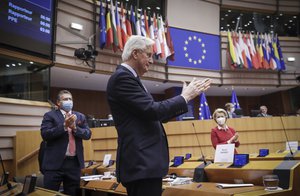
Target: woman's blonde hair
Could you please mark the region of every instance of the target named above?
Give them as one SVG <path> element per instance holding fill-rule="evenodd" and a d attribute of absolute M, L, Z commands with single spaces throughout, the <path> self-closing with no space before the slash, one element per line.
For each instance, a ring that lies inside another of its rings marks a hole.
<path fill-rule="evenodd" d="M 221 108 L 218 108 L 214 111 L 213 115 L 213 119 L 216 120 L 216 115 L 220 113 L 223 113 L 227 120 L 228 116 L 227 112 L 223 109 Z"/>

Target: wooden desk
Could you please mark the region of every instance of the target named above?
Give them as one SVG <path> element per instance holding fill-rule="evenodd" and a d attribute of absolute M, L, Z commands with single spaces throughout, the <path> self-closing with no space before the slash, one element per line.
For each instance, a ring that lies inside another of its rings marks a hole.
<path fill-rule="evenodd" d="M 7 186 L 5 185 L 0 187 L 0 194 L 1 196 L 5 196 L 16 195 L 22 192 L 23 186 L 23 184 L 19 183 L 11 182 L 12 188 L 11 190 L 7 190 Z M 54 191 L 38 187 L 36 187 L 34 192 L 31 193 L 27 195 L 30 196 L 64 196 L 64 194 Z"/>
<path fill-rule="evenodd" d="M 162 195 L 163 196 L 200 196 L 198 195 L 205 196 L 221 196 L 236 195 L 234 194 L 249 192 L 258 190 L 262 190 L 265 188 L 261 186 L 245 187 L 239 188 L 235 188 L 221 189 L 216 187 L 216 183 L 208 182 L 203 182 L 205 183 L 194 183 L 185 185 L 173 186 L 167 186 Z M 202 184 L 201 185 L 198 189 L 198 184 Z"/>

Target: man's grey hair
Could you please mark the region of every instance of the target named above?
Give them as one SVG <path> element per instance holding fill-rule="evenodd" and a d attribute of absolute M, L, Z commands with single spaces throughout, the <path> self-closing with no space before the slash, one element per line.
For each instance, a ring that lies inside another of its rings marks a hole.
<path fill-rule="evenodd" d="M 132 35 L 127 41 L 124 48 L 122 55 L 122 60 L 125 61 L 129 60 L 131 55 L 134 50 L 144 50 L 149 47 L 155 44 L 155 43 L 152 39 L 145 37 L 137 35 Z"/>

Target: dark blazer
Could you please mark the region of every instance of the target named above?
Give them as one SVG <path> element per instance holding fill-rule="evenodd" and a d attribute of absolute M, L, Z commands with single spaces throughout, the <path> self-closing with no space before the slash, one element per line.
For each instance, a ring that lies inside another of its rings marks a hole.
<path fill-rule="evenodd" d="M 259 117 L 272 117 L 272 115 L 266 114 L 265 116 L 261 113 L 260 113 L 256 116 Z"/>
<path fill-rule="evenodd" d="M 115 73 L 109 79 L 107 87 L 107 95 L 108 101 L 114 120 L 118 135 L 118 144 L 116 162 L 116 171 L 118 182 L 129 182 L 140 179 L 151 178 L 161 178 L 167 174 L 169 165 L 169 157 L 168 144 L 165 131 L 161 122 L 166 121 L 180 114 L 187 112 L 187 105 L 185 100 L 182 96 L 178 96 L 159 102 L 155 102 L 152 97 L 143 86 L 139 79 L 134 76 L 127 68 L 119 65 Z"/>
<path fill-rule="evenodd" d="M 63 122 L 64 124 L 64 118 L 60 110 L 53 110 L 45 113 L 41 126 L 41 135 L 43 139 L 48 143 L 45 148 L 42 166 L 43 170 L 56 170 L 60 169 L 63 163 L 65 156 L 68 144 L 69 138 L 68 132 L 64 130 Z M 87 124 L 86 119 L 84 115 L 75 111 L 71 112 L 77 116 L 76 124 L 77 130 L 75 134 L 74 132 L 76 147 L 76 154 L 81 168 L 85 167 L 84 166 L 84 161 L 83 150 L 82 139 L 88 140 L 91 136 L 91 132 Z"/>
<path fill-rule="evenodd" d="M 232 118 L 238 118 L 236 114 L 237 113 L 232 113 Z M 226 111 L 228 116 L 228 118 L 230 118 L 229 113 L 230 112 Z"/>

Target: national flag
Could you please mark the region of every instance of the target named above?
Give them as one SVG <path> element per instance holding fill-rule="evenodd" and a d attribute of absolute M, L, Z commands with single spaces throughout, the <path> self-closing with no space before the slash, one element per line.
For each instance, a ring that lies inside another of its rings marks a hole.
<path fill-rule="evenodd" d="M 235 51 L 233 43 L 231 34 L 229 30 L 228 31 L 227 33 L 228 37 L 227 52 L 228 57 L 228 61 L 232 68 L 235 68 L 237 65 L 237 63 Z"/>
<path fill-rule="evenodd" d="M 125 4 L 126 11 L 125 18 L 125 23 L 126 27 L 127 37 L 128 39 L 132 34 L 132 28 L 130 22 L 129 10 L 128 9 L 127 4 Z"/>
<path fill-rule="evenodd" d="M 163 25 L 161 22 L 162 20 L 161 21 L 161 16 L 159 17 L 158 15 L 157 22 L 158 31 L 157 35 L 158 33 L 158 38 L 160 45 L 161 49 L 160 58 L 165 58 L 165 49 L 163 37 L 164 32 Z"/>
<path fill-rule="evenodd" d="M 270 67 L 269 62 L 270 56 L 269 58 L 268 46 L 266 36 L 262 35 L 262 45 L 263 57 L 262 61 L 263 59 L 263 66 L 265 69 L 269 69 Z"/>
<path fill-rule="evenodd" d="M 169 60 L 173 61 L 176 59 L 174 58 L 175 54 L 174 47 L 172 39 L 170 32 L 170 28 L 169 27 L 167 19 L 166 21 L 165 34 L 167 46 L 169 48 L 170 54 L 168 57 Z"/>
<path fill-rule="evenodd" d="M 257 46 L 256 44 L 257 51 L 257 55 L 260 67 L 260 68 L 264 68 L 263 63 L 263 56 L 262 43 L 261 38 L 258 32 L 257 34 Z"/>
<path fill-rule="evenodd" d="M 173 40 L 174 44 L 174 50 L 176 54 L 176 57 L 175 61 L 168 61 L 168 65 L 184 67 L 203 69 L 210 70 L 220 70 L 221 65 L 220 62 L 220 36 L 216 35 L 212 35 L 198 32 L 187 30 L 171 27 L 169 27 Z"/>
<path fill-rule="evenodd" d="M 147 37 L 146 30 L 145 21 L 145 17 L 143 13 L 142 9 L 140 9 L 140 22 L 141 34 L 142 36 Z"/>
<path fill-rule="evenodd" d="M 248 44 L 248 39 L 244 33 L 243 38 L 244 44 L 246 57 L 248 68 L 249 69 L 251 69 L 253 67 L 251 59 L 251 57 Z"/>
<path fill-rule="evenodd" d="M 246 54 L 246 49 L 244 41 L 242 37 L 242 35 L 240 31 L 239 32 L 239 39 L 238 43 L 240 47 L 241 51 L 241 56 L 243 60 L 243 66 L 246 68 L 248 68 L 248 66 Z"/>
<path fill-rule="evenodd" d="M 156 50 L 156 54 L 157 56 L 161 54 L 162 51 L 161 48 L 160 42 L 158 36 L 158 30 L 157 21 L 155 13 L 153 13 L 153 20 L 154 34 L 155 40 Z"/>
<path fill-rule="evenodd" d="M 116 19 L 115 14 L 116 16 L 115 10 L 115 6 L 113 4 L 113 0 L 110 1 L 111 17 L 112 28 L 113 36 L 113 48 L 114 52 L 116 52 L 118 47 L 119 47 L 119 43 L 117 31 Z"/>
<path fill-rule="evenodd" d="M 121 30 L 120 17 L 118 10 L 117 4 L 117 0 L 116 0 L 115 4 L 116 6 L 115 13 L 116 19 L 115 17 L 116 23 L 117 38 L 118 40 L 118 47 L 122 52 L 123 48 L 123 45 L 122 34 Z"/>
<path fill-rule="evenodd" d="M 274 70 L 277 69 L 277 64 L 275 55 L 274 50 L 272 43 L 271 35 L 269 33 L 267 37 L 270 50 L 269 55 L 270 53 L 270 68 Z"/>
<path fill-rule="evenodd" d="M 278 53 L 280 60 L 281 70 L 285 70 L 286 68 L 282 52 L 279 40 L 280 39 L 276 36 L 277 37 L 276 42 L 277 47 L 278 51 Z"/>
<path fill-rule="evenodd" d="M 235 109 L 240 109 L 240 107 L 237 97 L 236 92 L 233 90 L 232 89 L 231 103 L 234 105 Z"/>
<path fill-rule="evenodd" d="M 150 38 L 149 22 L 149 19 L 151 22 L 151 18 L 149 16 L 147 20 L 147 14 L 145 9 L 144 11 L 144 17 L 145 25 L 146 33 L 146 37 Z"/>
<path fill-rule="evenodd" d="M 106 0 L 106 13 L 105 11 L 106 15 L 106 46 L 109 47 L 113 44 L 113 33 L 111 25 L 111 13 L 109 9 L 108 8 L 108 4 Z"/>
<path fill-rule="evenodd" d="M 160 18 L 160 23 L 162 27 L 162 33 L 163 43 L 165 54 L 165 56 L 161 58 L 167 58 L 172 55 L 171 54 L 171 53 L 169 48 L 167 44 L 166 36 L 165 27 L 164 21 L 162 19 L 162 15 Z"/>
<path fill-rule="evenodd" d="M 121 20 L 121 28 L 122 42 L 124 46 L 128 38 L 126 23 L 126 17 L 124 12 L 123 3 L 122 1 L 121 6 L 121 14 L 120 18 L 121 16 L 120 22 Z"/>
<path fill-rule="evenodd" d="M 102 50 L 105 46 L 106 42 L 106 26 L 105 15 L 105 11 L 103 7 L 102 2 L 100 4 L 99 22 L 99 33 L 100 31 L 99 40 L 99 46 Z"/>
<path fill-rule="evenodd" d="M 274 57 L 277 65 L 277 69 L 279 70 L 283 69 L 281 67 L 280 58 L 278 52 L 278 50 L 276 42 L 277 37 L 275 37 L 277 36 L 273 37 L 272 41 L 272 45 L 274 53 Z"/>
<path fill-rule="evenodd" d="M 253 66 L 255 69 L 259 69 L 260 67 L 260 61 L 259 63 L 257 52 L 255 47 L 253 38 L 251 32 L 248 36 L 248 39 L 250 43 L 249 42 L 250 46 L 250 52 Z"/>
<path fill-rule="evenodd" d="M 205 95 L 204 91 L 202 94 L 201 92 L 200 98 L 199 113 L 199 120 L 211 119 L 212 118 L 210 110 L 205 96 Z"/>
<path fill-rule="evenodd" d="M 243 68 L 244 66 L 244 61 L 242 55 L 242 50 L 240 45 L 239 44 L 239 40 L 238 36 L 236 32 L 233 32 L 232 35 L 233 42 L 235 47 L 236 56 L 237 60 L 237 64 L 239 68 Z"/>
<path fill-rule="evenodd" d="M 131 4 L 130 13 L 130 21 L 131 25 L 132 35 L 136 35 L 136 19 L 133 11 L 133 7 Z"/>
<path fill-rule="evenodd" d="M 155 41 L 154 28 L 153 21 L 151 19 L 150 14 L 148 17 L 149 31 L 149 35 L 152 40 Z M 156 44 L 154 44 L 153 47 L 153 53 L 156 54 L 157 52 Z"/>
<path fill-rule="evenodd" d="M 142 35 L 141 30 L 141 18 L 138 17 L 137 7 L 135 7 L 135 11 L 136 25 L 135 27 L 136 31 L 136 35 L 140 35 L 141 36 Z"/>

